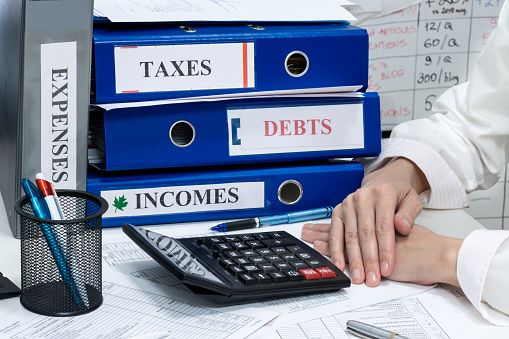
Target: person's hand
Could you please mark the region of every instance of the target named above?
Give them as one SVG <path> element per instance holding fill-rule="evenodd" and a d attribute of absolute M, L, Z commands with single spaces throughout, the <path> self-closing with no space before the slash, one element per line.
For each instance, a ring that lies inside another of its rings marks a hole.
<path fill-rule="evenodd" d="M 377 286 L 382 276 L 389 276 L 394 269 L 395 257 L 395 232 L 405 235 L 409 233 L 415 219 L 423 209 L 417 194 L 430 188 L 421 171 L 409 160 L 400 157 L 386 166 L 368 175 L 363 179 L 362 187 L 350 195 L 340 204 L 333 211 L 329 235 L 330 253 L 333 263 L 342 270 L 346 267 L 345 253 L 349 259 L 351 279 L 353 283 L 358 284 L 366 281 L 367 286 Z M 305 225 L 302 233 L 309 227 Z"/>
<path fill-rule="evenodd" d="M 405 235 L 396 234 L 395 241 L 395 265 L 391 274 L 385 277 L 396 281 L 419 283 L 425 285 L 442 282 L 457 286 L 459 286 L 456 273 L 457 257 L 463 240 L 439 235 L 436 234 L 426 228 L 419 225 L 414 225 L 409 234 Z M 329 236 L 329 232 L 331 228 L 331 224 L 306 224 L 308 226 L 302 236 L 303 240 L 313 243 L 316 250 L 325 255 L 330 255 Z"/>

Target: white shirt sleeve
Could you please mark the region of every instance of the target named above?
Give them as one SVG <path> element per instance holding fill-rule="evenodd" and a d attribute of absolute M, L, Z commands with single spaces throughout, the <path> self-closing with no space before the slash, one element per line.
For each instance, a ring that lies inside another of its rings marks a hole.
<path fill-rule="evenodd" d="M 457 266 L 457 274 L 460 285 L 465 294 L 472 303 L 489 322 L 498 325 L 509 326 L 509 231 L 483 230 L 478 230 L 471 233 L 465 240 L 460 249 Z"/>

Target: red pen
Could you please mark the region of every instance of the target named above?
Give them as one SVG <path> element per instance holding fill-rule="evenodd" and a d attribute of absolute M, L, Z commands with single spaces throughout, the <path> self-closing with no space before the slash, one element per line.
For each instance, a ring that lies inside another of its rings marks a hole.
<path fill-rule="evenodd" d="M 57 195 L 51 182 L 45 180 L 42 173 L 38 173 L 36 176 L 36 183 L 37 187 L 42 194 L 50 211 L 51 219 L 54 220 L 64 220 L 65 216 L 61 208 Z"/>

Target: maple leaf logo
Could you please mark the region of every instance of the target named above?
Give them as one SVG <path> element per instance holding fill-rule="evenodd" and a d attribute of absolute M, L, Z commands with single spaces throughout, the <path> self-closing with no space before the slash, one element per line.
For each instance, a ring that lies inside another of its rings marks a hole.
<path fill-rule="evenodd" d="M 123 211 L 125 210 L 123 208 L 127 206 L 128 204 L 124 195 L 120 196 L 122 197 L 115 197 L 113 205 L 115 208 L 115 214 L 117 211 L 117 209 Z"/>

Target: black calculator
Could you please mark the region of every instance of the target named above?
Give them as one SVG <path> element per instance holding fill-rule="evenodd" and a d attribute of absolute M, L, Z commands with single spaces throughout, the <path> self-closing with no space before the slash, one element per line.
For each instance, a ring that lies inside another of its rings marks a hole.
<path fill-rule="evenodd" d="M 290 297 L 308 294 L 336 291 L 350 286 L 350 280 L 345 274 L 319 253 L 297 238 L 284 231 L 182 238 L 173 238 L 127 223 L 122 226 L 124 232 L 139 246 L 187 287 L 192 292 L 219 305 L 233 305 L 261 301 L 273 298 Z"/>

